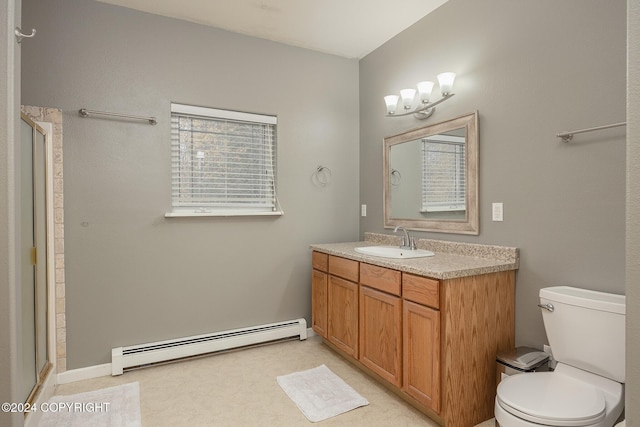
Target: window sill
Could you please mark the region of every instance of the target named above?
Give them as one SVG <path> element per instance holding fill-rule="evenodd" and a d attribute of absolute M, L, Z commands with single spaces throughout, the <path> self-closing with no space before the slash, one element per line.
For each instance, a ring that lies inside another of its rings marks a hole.
<path fill-rule="evenodd" d="M 428 213 L 447 212 L 464 212 L 466 209 L 466 207 L 433 207 L 431 208 L 426 209 L 422 209 L 421 208 L 420 213 Z"/>
<path fill-rule="evenodd" d="M 188 212 L 168 212 L 164 214 L 165 218 L 192 217 L 246 217 L 269 216 L 281 216 L 285 213 L 283 211 L 265 212 L 254 212 L 232 211 L 225 212 L 221 211 L 213 212 Z"/>

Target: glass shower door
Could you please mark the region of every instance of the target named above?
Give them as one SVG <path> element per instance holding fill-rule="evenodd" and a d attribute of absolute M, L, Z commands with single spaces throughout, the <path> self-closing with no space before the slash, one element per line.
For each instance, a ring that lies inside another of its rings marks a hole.
<path fill-rule="evenodd" d="M 21 240 L 22 254 L 21 258 L 22 270 L 22 340 L 23 366 L 21 392 L 25 402 L 32 402 L 50 368 L 48 349 L 48 278 L 47 251 L 47 142 L 44 130 L 26 116 L 22 114 L 21 131 Z"/>
<path fill-rule="evenodd" d="M 37 382 L 36 364 L 35 305 L 35 269 L 34 246 L 35 238 L 34 225 L 35 221 L 34 208 L 34 196 L 33 161 L 34 147 L 33 138 L 34 128 L 23 118 L 21 125 L 21 180 L 20 184 L 21 192 L 21 258 L 22 290 L 21 294 L 22 302 L 22 373 L 21 396 L 26 403 Z"/>

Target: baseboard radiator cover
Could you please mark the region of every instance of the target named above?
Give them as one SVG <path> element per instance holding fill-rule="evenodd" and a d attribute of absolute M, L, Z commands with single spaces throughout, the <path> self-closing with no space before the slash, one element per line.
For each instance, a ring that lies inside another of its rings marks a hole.
<path fill-rule="evenodd" d="M 212 353 L 290 338 L 299 337 L 300 340 L 305 340 L 307 336 L 306 320 L 302 318 L 293 320 L 225 331 L 176 339 L 124 347 L 112 348 L 111 376 L 121 375 L 128 368 L 144 366 Z"/>

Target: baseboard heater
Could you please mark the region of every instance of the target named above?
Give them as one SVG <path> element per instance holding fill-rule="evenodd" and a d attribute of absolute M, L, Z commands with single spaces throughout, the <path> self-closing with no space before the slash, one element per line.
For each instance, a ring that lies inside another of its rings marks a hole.
<path fill-rule="evenodd" d="M 307 328 L 305 319 L 301 318 L 294 320 L 256 326 L 170 340 L 112 349 L 112 376 L 120 375 L 128 368 L 144 366 L 211 353 L 270 342 L 298 336 L 301 341 L 307 338 Z"/>

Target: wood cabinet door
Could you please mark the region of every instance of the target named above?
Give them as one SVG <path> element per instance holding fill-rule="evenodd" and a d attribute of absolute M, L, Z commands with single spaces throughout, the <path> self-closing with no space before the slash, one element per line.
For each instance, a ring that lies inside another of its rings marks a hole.
<path fill-rule="evenodd" d="M 360 339 L 359 346 L 361 363 L 397 387 L 402 387 L 402 302 L 401 298 L 361 285 L 360 292 Z"/>
<path fill-rule="evenodd" d="M 328 335 L 327 339 L 347 354 L 356 358 L 358 357 L 358 284 L 330 275 L 329 277 L 328 296 Z"/>
<path fill-rule="evenodd" d="M 405 300 L 403 304 L 403 367 L 404 371 L 403 390 L 419 402 L 437 412 L 440 413 L 440 311 Z"/>
<path fill-rule="evenodd" d="M 312 329 L 318 334 L 324 338 L 327 338 L 328 313 L 327 309 L 328 297 L 328 275 L 325 273 L 314 269 L 312 272 Z"/>

